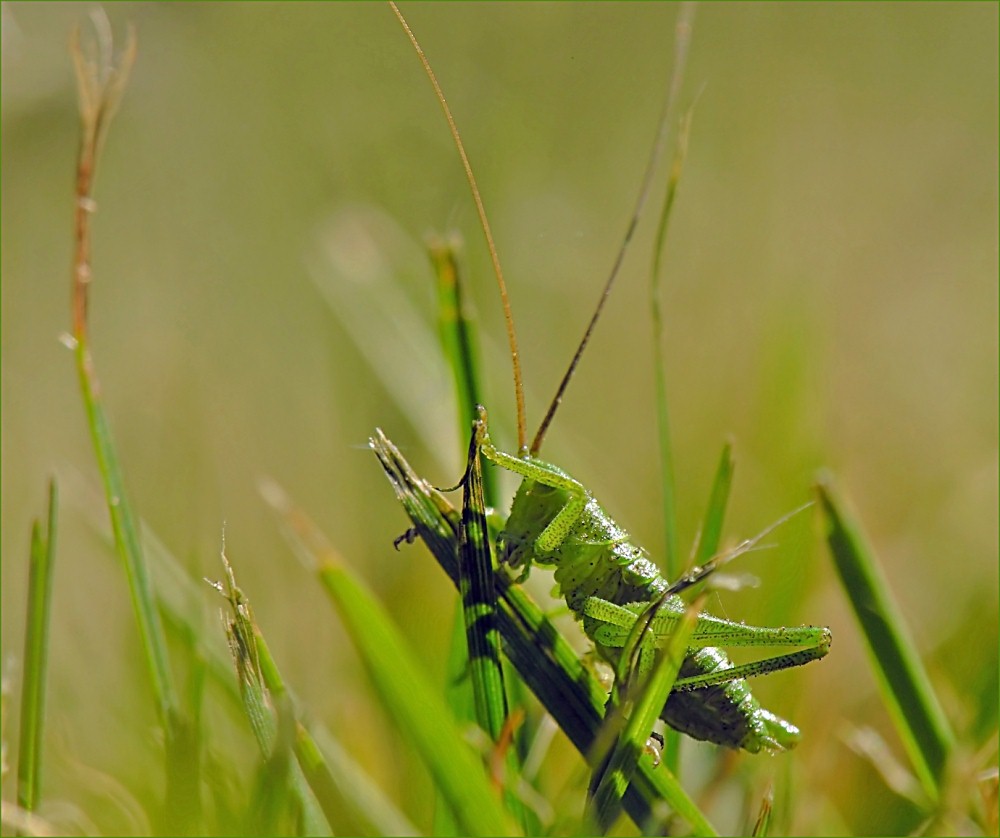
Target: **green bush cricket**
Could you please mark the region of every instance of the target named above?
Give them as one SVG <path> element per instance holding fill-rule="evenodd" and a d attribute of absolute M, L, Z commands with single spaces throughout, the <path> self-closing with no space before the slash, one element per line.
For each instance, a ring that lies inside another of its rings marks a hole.
<path fill-rule="evenodd" d="M 542 441 L 599 316 L 644 203 L 660 151 L 671 107 L 665 109 L 660 137 L 649 164 L 632 221 L 592 319 L 529 450 L 526 443 L 523 392 L 517 348 L 506 288 L 479 192 L 447 104 L 432 71 L 412 32 L 396 10 L 443 107 L 469 180 L 493 262 L 505 315 L 514 371 L 519 443 L 517 455 L 503 452 L 491 442 L 485 409 L 478 405 L 465 475 L 459 485 L 466 486 L 463 515 L 482 519 L 486 511 L 480 483 L 469 492 L 469 480 L 480 457 L 523 478 L 496 543 L 499 567 L 520 568 L 519 582 L 527 576 L 533 564 L 554 568 L 559 592 L 591 641 L 599 656 L 626 675 L 633 661 L 640 675 L 652 669 L 656 651 L 672 633 L 687 609 L 678 592 L 703 580 L 725 562 L 756 545 L 757 538 L 693 570 L 671 585 L 629 534 L 612 519 L 584 485 L 561 468 L 537 457 Z M 781 628 L 755 627 L 702 613 L 697 618 L 679 676 L 660 716 L 668 725 L 694 738 L 750 752 L 785 750 L 795 746 L 801 737 L 797 727 L 760 706 L 744 679 L 815 661 L 828 653 L 832 638 L 828 628 L 813 626 Z M 765 658 L 735 666 L 719 646 L 784 650 Z M 380 433 L 372 445 L 378 452 L 387 441 Z M 622 667 L 623 651 L 635 644 L 635 650 Z M 488 553 L 490 544 L 479 545 Z"/>

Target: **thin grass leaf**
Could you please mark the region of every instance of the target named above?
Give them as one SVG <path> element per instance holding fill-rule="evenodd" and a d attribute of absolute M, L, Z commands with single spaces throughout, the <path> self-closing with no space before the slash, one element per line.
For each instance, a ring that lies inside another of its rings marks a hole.
<path fill-rule="evenodd" d="M 734 470 L 734 464 L 731 440 L 727 440 L 724 445 L 716 471 L 703 524 L 701 528 L 695 560 L 695 565 L 704 565 L 718 553 L 726 508 L 730 492 Z"/>
<path fill-rule="evenodd" d="M 462 439 L 477 417 L 477 405 L 485 403 L 481 381 L 478 344 L 474 322 L 466 314 L 461 280 L 456 257 L 456 249 L 453 243 L 433 238 L 427 245 L 437 282 L 438 314 L 438 328 L 445 358 L 452 372 L 457 409 L 458 427 Z M 497 477 L 491 470 L 483 474 L 482 482 L 486 506 L 495 507 L 498 501 Z"/>
<path fill-rule="evenodd" d="M 268 490 L 268 499 L 283 519 L 298 550 L 316 570 L 318 577 L 352 638 L 386 711 L 394 720 L 398 729 L 409 739 L 423 760 L 452 811 L 463 835 L 511 835 L 510 824 L 478 758 L 462 738 L 446 707 L 415 662 L 416 656 L 369 591 L 342 563 L 319 529 L 281 493 L 275 485 Z"/>
<path fill-rule="evenodd" d="M 926 794 L 931 801 L 940 800 L 941 784 L 954 743 L 953 733 L 935 694 L 873 551 L 857 519 L 848 509 L 830 474 L 824 473 L 818 478 L 817 489 L 827 525 L 827 538 L 835 565 L 867 643 L 880 691 Z"/>
<path fill-rule="evenodd" d="M 93 190 L 99 156 L 111 120 L 119 104 L 136 52 L 135 32 L 130 30 L 125 49 L 115 61 L 109 21 L 101 9 L 91 14 L 95 38 L 82 44 L 79 31 L 75 31 L 71 47 L 78 82 L 81 132 L 78 156 L 74 213 L 75 225 L 72 294 L 72 340 L 83 402 L 105 492 L 117 552 L 125 570 L 146 664 L 150 675 L 159 720 L 164 730 L 167 781 L 164 830 L 180 833 L 188 828 L 181 820 L 192 809 L 183 796 L 189 788 L 188 778 L 197 774 L 197 747 L 193 747 L 193 732 L 179 709 L 173 676 L 169 665 L 166 643 L 138 533 L 138 524 L 127 499 L 122 471 L 101 397 L 101 389 L 90 350 L 87 313 L 92 275 L 90 222 L 96 207 Z"/>
<path fill-rule="evenodd" d="M 435 457 L 441 470 L 457 470 L 462 450 L 456 450 L 452 423 L 455 412 L 439 342 L 426 311 L 422 309 L 412 289 L 428 287 L 426 275 L 413 276 L 414 265 L 422 265 L 426 255 L 389 215 L 376 208 L 355 206 L 332 215 L 318 237 L 314 251 L 308 254 L 307 268 L 328 309 L 366 361 L 373 375 L 417 434 L 423 447 Z M 391 335 L 395 340 L 372 340 L 372 335 Z M 469 425 L 462 424 L 462 439 Z"/>
<path fill-rule="evenodd" d="M 666 191 L 658 223 L 650 276 L 650 308 L 653 331 L 652 340 L 658 446 L 660 461 L 662 512 L 664 531 L 664 569 L 669 580 L 676 578 L 682 572 L 676 516 L 676 486 L 673 451 L 671 442 L 664 334 L 665 330 L 662 308 L 662 287 L 664 258 L 669 221 L 677 192 L 691 124 L 691 112 L 689 108 L 682 121 Z M 674 42 L 674 68 L 664 110 L 663 125 L 669 131 L 682 83 L 695 5 L 686 3 L 681 6 Z M 676 775 L 680 768 L 680 734 L 669 728 L 665 731 L 663 761 L 667 768 Z"/>
<path fill-rule="evenodd" d="M 563 637 L 521 587 L 513 582 L 507 574 L 498 573 L 495 578 L 500 602 L 498 621 L 505 653 L 537 698 L 554 718 L 581 755 L 588 758 L 603 721 L 605 693 Z M 371 444 L 416 531 L 457 588 L 458 514 L 446 499 L 425 481 L 417 477 L 401 454 L 380 430 Z M 639 769 L 625 795 L 625 809 L 640 828 L 652 830 L 663 829 L 671 811 L 686 820 L 696 835 L 717 835 L 716 831 L 668 771 L 640 762 Z"/>
<path fill-rule="evenodd" d="M 673 687 L 684 659 L 688 642 L 696 624 L 703 601 L 699 598 L 690 606 L 660 654 L 659 659 L 649 679 L 645 681 L 597 784 L 588 811 L 588 818 L 595 823 L 602 834 L 609 830 L 620 814 L 625 792 L 638 767 L 640 758 L 645 753 L 646 744 Z"/>
<path fill-rule="evenodd" d="M 41 785 L 49 629 L 51 613 L 51 597 L 58 513 L 58 489 L 54 477 L 49 484 L 47 514 L 44 530 L 37 519 L 32 526 L 29 577 L 27 622 L 24 651 L 24 677 L 22 689 L 18 766 L 17 802 L 26 812 L 35 812 L 41 799 Z"/>
<path fill-rule="evenodd" d="M 676 520 L 676 491 L 670 430 L 664 347 L 664 322 L 662 312 L 662 279 L 667 230 L 678 187 L 691 124 L 691 111 L 689 110 L 682 121 L 671 172 L 658 224 L 650 284 L 650 308 L 652 317 L 657 426 L 659 442 L 661 485 L 665 539 L 664 568 L 668 578 L 676 578 L 681 571 Z M 672 86 L 667 104 L 668 114 L 673 108 L 677 89 Z M 676 75 L 674 81 L 680 83 Z"/>
<path fill-rule="evenodd" d="M 751 835 L 755 838 L 765 838 L 770 834 L 773 818 L 774 799 L 773 788 L 769 785 L 765 791 Z"/>

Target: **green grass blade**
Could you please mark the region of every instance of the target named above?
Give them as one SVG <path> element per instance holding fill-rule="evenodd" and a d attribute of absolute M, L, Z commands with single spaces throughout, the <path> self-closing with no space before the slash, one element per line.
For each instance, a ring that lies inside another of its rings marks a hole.
<path fill-rule="evenodd" d="M 429 245 L 429 252 L 437 280 L 439 333 L 445 358 L 452 372 L 458 412 L 458 427 L 463 438 L 468 432 L 477 416 L 476 406 L 485 403 L 481 381 L 478 344 L 474 322 L 466 315 L 463 299 L 463 286 L 459 272 L 454 244 L 434 239 Z M 483 475 L 483 491 L 487 507 L 496 507 L 498 500 L 497 476 L 491 471 Z"/>
<path fill-rule="evenodd" d="M 676 515 L 676 482 L 670 428 L 668 391 L 664 339 L 664 321 L 662 311 L 662 290 L 663 268 L 668 225 L 677 192 L 690 129 L 691 115 L 690 109 L 683 119 L 658 224 L 650 277 L 650 309 L 651 313 L 656 414 L 661 483 L 662 513 L 664 529 L 664 570 L 668 579 L 676 579 L 682 571 Z M 675 49 L 675 74 L 668 96 L 666 119 L 670 119 L 683 73 L 682 48 L 684 36 L 679 24 Z M 665 732 L 663 762 L 676 776 L 680 767 L 680 735 L 675 731 L 668 728 Z M 693 9 L 689 4 L 682 13 L 689 18 Z"/>
<path fill-rule="evenodd" d="M 500 656 L 500 642 L 496 625 L 496 597 L 492 554 L 483 502 L 482 467 L 477 444 L 474 438 L 470 448 L 459 540 L 460 548 L 460 588 L 468 647 L 469 663 L 478 723 L 496 743 L 507 720 L 507 707 Z"/>
<path fill-rule="evenodd" d="M 664 321 L 662 313 L 662 291 L 663 269 L 668 226 L 678 189 L 690 132 L 692 112 L 689 108 L 682 119 L 669 179 L 658 223 L 650 276 L 650 307 L 652 319 L 657 426 L 659 442 L 661 485 L 665 539 L 664 571 L 669 579 L 675 579 L 681 572 L 676 517 L 676 488 L 670 430 L 664 342 Z M 664 122 L 669 128 L 682 80 L 693 9 L 690 3 L 682 7 L 675 43 L 675 68 L 665 107 Z"/>
<path fill-rule="evenodd" d="M 318 528 L 285 498 L 275 486 L 268 493 L 270 502 L 283 517 L 300 551 L 316 569 L 320 581 L 349 633 L 385 709 L 403 735 L 409 739 L 431 773 L 437 787 L 452 810 L 462 833 L 472 835 L 504 835 L 512 833 L 510 824 L 478 757 L 463 739 L 447 707 L 415 662 L 416 656 L 370 592 L 342 563 Z M 454 545 L 451 558 L 457 563 Z"/>
<path fill-rule="evenodd" d="M 103 483 L 117 551 L 125 568 L 142 644 L 153 687 L 159 718 L 165 730 L 169 763 L 174 742 L 179 738 L 182 724 L 177 707 L 176 692 L 169 667 L 164 634 L 155 605 L 151 584 L 138 537 L 136 523 L 126 496 L 121 469 L 100 395 L 101 391 L 90 351 L 87 321 L 88 295 L 92 280 L 90 229 L 91 216 L 96 205 L 92 193 L 98 158 L 111 118 L 121 97 L 136 50 L 134 36 L 130 38 L 118 63 L 114 62 L 108 27 L 95 27 L 97 42 L 81 45 L 78 31 L 74 37 L 73 48 L 80 97 L 81 137 L 77 168 L 75 250 L 73 283 L 73 334 L 77 367 L 86 415 Z"/>
<path fill-rule="evenodd" d="M 647 741 L 673 687 L 684 659 L 688 641 L 695 626 L 702 602 L 698 601 L 688 608 L 683 619 L 663 649 L 651 676 L 642 687 L 642 691 L 633 708 L 616 743 L 592 797 L 590 816 L 602 834 L 608 831 L 620 814 L 624 795 L 645 751 Z"/>
<path fill-rule="evenodd" d="M 606 695 L 571 647 L 524 590 L 505 574 L 497 573 L 496 580 L 500 603 L 498 619 L 505 652 L 525 682 L 583 756 L 588 757 L 602 724 Z M 459 515 L 441 494 L 419 479 L 393 444 L 379 431 L 371 443 L 399 499 L 422 539 L 456 586 L 459 580 L 457 557 Z M 640 762 L 639 769 L 625 793 L 624 807 L 639 828 L 663 828 L 662 802 L 686 820 L 696 835 L 717 835 L 716 831 L 683 790 L 669 771 Z"/>
<path fill-rule="evenodd" d="M 726 507 L 728 502 L 734 471 L 734 464 L 731 440 L 726 440 L 717 468 L 703 524 L 701 530 L 695 561 L 695 565 L 703 565 L 716 555 L 719 549 Z"/>
<path fill-rule="evenodd" d="M 933 801 L 940 799 L 940 786 L 954 742 L 954 737 L 894 600 L 876 557 L 857 519 L 848 509 L 830 474 L 822 474 L 816 485 L 826 520 L 828 541 L 835 565 L 865 637 L 881 692 L 917 774 L 929 798 Z"/>
<path fill-rule="evenodd" d="M 43 751 L 43 739 L 51 597 L 58 512 L 58 490 L 54 477 L 49 484 L 47 516 L 44 531 L 40 522 L 36 520 L 32 529 L 30 559 L 27 619 L 27 625 L 24 650 L 24 679 L 22 689 L 20 734 L 19 742 L 17 799 L 20 806 L 30 813 L 37 809 L 41 795 L 41 771 Z"/>
<path fill-rule="evenodd" d="M 502 749 L 508 777 L 513 779 L 521 776 L 517 750 L 502 741 L 510 723 L 504 673 L 500 653 L 494 562 L 484 506 L 482 462 L 474 437 L 470 445 L 459 540 L 460 597 L 465 626 L 467 657 L 475 708 L 475 720 L 497 747 Z M 512 790 L 506 789 L 505 801 L 510 811 L 516 814 L 526 833 L 535 824 L 528 810 Z M 499 772 L 499 764 L 492 769 Z"/>
<path fill-rule="evenodd" d="M 401 731 L 413 741 L 449 803 L 463 832 L 472 835 L 509 835 L 510 828 L 479 761 L 453 724 L 443 702 L 427 682 L 426 677 L 414 664 L 415 656 L 371 595 L 358 580 L 341 567 L 327 565 L 319 571 L 326 589 L 353 637 L 387 710 L 393 715 Z"/>

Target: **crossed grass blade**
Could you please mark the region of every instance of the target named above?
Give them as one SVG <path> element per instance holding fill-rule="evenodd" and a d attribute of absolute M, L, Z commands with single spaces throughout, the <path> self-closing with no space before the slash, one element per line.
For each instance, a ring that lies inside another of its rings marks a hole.
<path fill-rule="evenodd" d="M 605 693 L 562 636 L 521 587 L 504 574 L 497 574 L 498 622 L 506 654 L 525 682 L 582 755 L 589 755 L 603 721 Z M 417 476 L 390 440 L 379 430 L 370 443 L 418 534 L 457 588 L 458 513 L 439 492 Z M 675 814 L 686 820 L 695 835 L 717 835 L 714 828 L 669 772 L 642 762 L 625 794 L 624 809 L 641 829 L 662 829 L 668 816 Z"/>

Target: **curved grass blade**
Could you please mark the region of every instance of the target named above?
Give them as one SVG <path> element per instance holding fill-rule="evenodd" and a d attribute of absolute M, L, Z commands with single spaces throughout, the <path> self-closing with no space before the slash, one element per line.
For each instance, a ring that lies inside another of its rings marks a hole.
<path fill-rule="evenodd" d="M 54 477 L 49 484 L 47 518 L 43 530 L 41 522 L 35 521 L 32 528 L 28 596 L 27 623 L 24 651 L 24 678 L 22 689 L 20 734 L 19 741 L 17 802 L 26 813 L 36 811 L 41 797 L 41 770 L 43 750 L 43 738 L 51 596 L 58 512 L 58 490 Z"/>
<path fill-rule="evenodd" d="M 822 473 L 817 483 L 817 490 L 827 524 L 827 538 L 835 565 L 867 643 L 880 691 L 926 794 L 932 802 L 940 799 L 941 784 L 954 743 L 953 733 L 935 694 L 873 551 L 856 517 L 849 511 L 830 474 Z"/>
<path fill-rule="evenodd" d="M 322 584 L 351 636 L 386 711 L 421 756 L 452 811 L 463 835 L 511 835 L 511 826 L 478 758 L 462 738 L 446 706 L 428 682 L 409 646 L 367 588 L 346 568 L 321 532 L 277 487 L 272 485 L 267 492 L 269 501 L 282 517 L 298 550 L 315 569 Z"/>
<path fill-rule="evenodd" d="M 528 686 L 585 758 L 589 755 L 602 723 L 606 695 L 571 647 L 521 587 L 504 574 L 498 573 L 495 578 L 499 598 L 498 623 L 506 654 Z M 451 504 L 436 490 L 416 475 L 396 448 L 380 430 L 370 443 L 418 534 L 456 586 L 459 579 L 457 557 L 459 517 Z M 687 821 L 696 835 L 717 835 L 716 831 L 663 765 L 656 770 L 641 761 L 638 770 L 625 794 L 624 806 L 632 820 L 643 829 L 662 829 L 671 810 Z"/>

